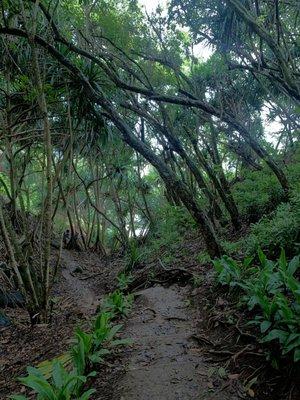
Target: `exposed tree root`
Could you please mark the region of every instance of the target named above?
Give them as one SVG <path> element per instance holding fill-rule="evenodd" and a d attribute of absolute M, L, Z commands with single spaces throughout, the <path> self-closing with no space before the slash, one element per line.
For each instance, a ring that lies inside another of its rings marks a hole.
<path fill-rule="evenodd" d="M 170 285 L 174 283 L 187 283 L 193 278 L 194 274 L 186 269 L 180 268 L 174 269 L 166 269 L 156 274 L 155 278 L 150 278 L 148 272 L 140 276 L 130 283 L 128 287 L 127 292 L 132 292 L 147 287 L 154 285 L 152 284 Z"/>

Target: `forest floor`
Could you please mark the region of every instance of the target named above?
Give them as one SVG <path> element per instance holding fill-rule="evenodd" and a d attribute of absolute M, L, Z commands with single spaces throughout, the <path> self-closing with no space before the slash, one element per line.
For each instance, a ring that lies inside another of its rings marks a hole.
<path fill-rule="evenodd" d="M 261 400 L 300 400 L 300 392 L 296 377 L 284 381 L 282 375 L 267 366 L 262 349 L 252 334 L 241 330 L 239 323 L 243 317 L 220 292 L 215 291 L 210 272 L 205 265 L 200 266 L 192 259 L 188 265 L 189 255 L 185 255 L 168 270 L 159 271 L 173 279 L 142 279 L 146 276 L 153 276 L 153 265 L 145 266 L 136 271 L 135 277 L 139 287 L 135 292 L 136 298 L 133 309 L 125 321 L 122 336 L 133 339 L 133 344 L 117 351 L 102 364 L 92 385 L 98 390 L 92 400 L 189 400 L 234 400 L 242 398 L 255 398 Z M 118 257 L 104 260 L 94 253 L 78 252 L 63 250 L 61 275 L 53 289 L 55 300 L 51 324 L 34 326 L 33 330 L 28 324 L 28 318 L 24 310 L 7 308 L 6 313 L 14 324 L 0 331 L 0 398 L 7 399 L 10 394 L 20 392 L 21 387 L 15 379 L 24 373 L 26 365 L 34 365 L 64 353 L 70 347 L 70 339 L 76 326 L 87 326 L 103 296 L 114 289 L 117 274 L 124 268 L 124 258 Z M 190 285 L 182 272 L 182 265 L 200 278 L 197 287 Z M 156 272 L 162 269 L 159 265 Z"/>

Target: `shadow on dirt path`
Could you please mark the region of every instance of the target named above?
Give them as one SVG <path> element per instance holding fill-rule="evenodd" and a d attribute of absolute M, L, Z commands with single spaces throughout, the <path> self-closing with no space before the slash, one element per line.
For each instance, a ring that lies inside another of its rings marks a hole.
<path fill-rule="evenodd" d="M 176 286 L 168 287 L 157 286 L 140 291 L 134 310 L 130 317 L 124 332 L 124 336 L 132 338 L 134 343 L 124 375 L 118 382 L 112 396 L 112 400 L 196 400 L 237 400 L 236 396 L 220 383 L 216 388 L 208 376 L 208 370 L 212 367 L 193 339 L 193 320 L 192 311 L 186 307 L 187 289 Z"/>

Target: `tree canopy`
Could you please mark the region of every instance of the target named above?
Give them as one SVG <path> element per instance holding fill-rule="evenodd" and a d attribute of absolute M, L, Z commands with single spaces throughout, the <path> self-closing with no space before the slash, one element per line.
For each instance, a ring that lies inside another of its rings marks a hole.
<path fill-rule="evenodd" d="M 131 239 L 145 234 L 157 219 L 156 211 L 166 203 L 185 208 L 193 219 L 205 241 L 207 250 L 212 257 L 223 254 L 222 227 L 231 225 L 238 231 L 245 217 L 233 185 L 250 171 L 265 171 L 278 189 L 278 201 L 287 201 L 294 194 L 294 183 L 289 180 L 286 163 L 297 151 L 299 127 L 300 73 L 299 1 L 280 2 L 228 0 L 224 1 L 172 0 L 165 11 L 160 7 L 151 16 L 144 12 L 136 0 L 95 1 L 89 0 L 56 1 L 4 0 L 1 4 L 1 66 L 0 70 L 1 102 L 0 172 L 2 203 L 12 210 L 23 230 L 35 237 L 26 244 L 28 251 L 14 251 L 9 227 L 4 222 L 6 211 L 4 207 L 2 228 L 20 285 L 27 286 L 34 286 L 18 272 L 19 264 L 29 265 L 34 246 L 41 246 L 43 256 L 40 271 L 45 303 L 49 288 L 52 227 L 61 232 L 69 226 L 73 238 L 79 231 L 84 247 L 92 247 L 106 254 L 116 248 L 126 248 Z M 212 54 L 206 59 L 196 57 L 199 46 L 207 46 Z M 32 234 L 25 213 L 36 214 L 36 230 Z M 275 125 L 279 129 L 270 133 Z M 258 186 L 256 196 L 261 197 Z"/>

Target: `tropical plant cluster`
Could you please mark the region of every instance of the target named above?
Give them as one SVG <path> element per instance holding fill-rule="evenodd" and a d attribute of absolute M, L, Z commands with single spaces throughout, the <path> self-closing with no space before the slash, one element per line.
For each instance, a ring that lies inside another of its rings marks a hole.
<path fill-rule="evenodd" d="M 227 256 L 213 262 L 216 273 L 216 279 L 222 285 L 228 286 L 232 290 L 237 290 L 242 293 L 240 304 L 247 307 L 254 319 L 248 322 L 251 324 L 257 325 L 262 336 L 260 342 L 265 343 L 276 341 L 279 345 L 282 356 L 292 357 L 294 362 L 300 361 L 300 282 L 296 275 L 299 276 L 300 262 L 300 256 L 295 256 L 290 262 L 286 258 L 285 252 L 282 248 L 280 256 L 276 261 L 269 260 L 262 250 L 258 250 L 259 263 L 254 263 L 252 257 L 245 258 L 241 263 Z"/>
<path fill-rule="evenodd" d="M 96 367 L 104 361 L 105 357 L 111 354 L 114 348 L 131 344 L 131 340 L 117 338 L 118 333 L 122 330 L 122 324 L 115 324 L 116 318 L 120 317 L 127 316 L 131 308 L 133 301 L 133 294 L 124 295 L 121 288 L 107 295 L 104 299 L 98 315 L 92 323 L 91 329 L 87 332 L 79 328 L 76 329 L 72 347 L 69 352 L 52 360 L 41 363 L 37 368 L 29 367 L 27 369 L 28 376 L 19 378 L 20 382 L 25 386 L 33 390 L 38 400 L 88 400 L 95 391 L 93 388 L 89 388 L 91 379 L 97 375 Z M 13 395 L 11 398 L 15 400 L 25 400 L 28 398 L 23 395 Z M 124 288 L 124 281 L 128 281 L 123 273 L 120 279 L 122 283 L 121 287 Z"/>

